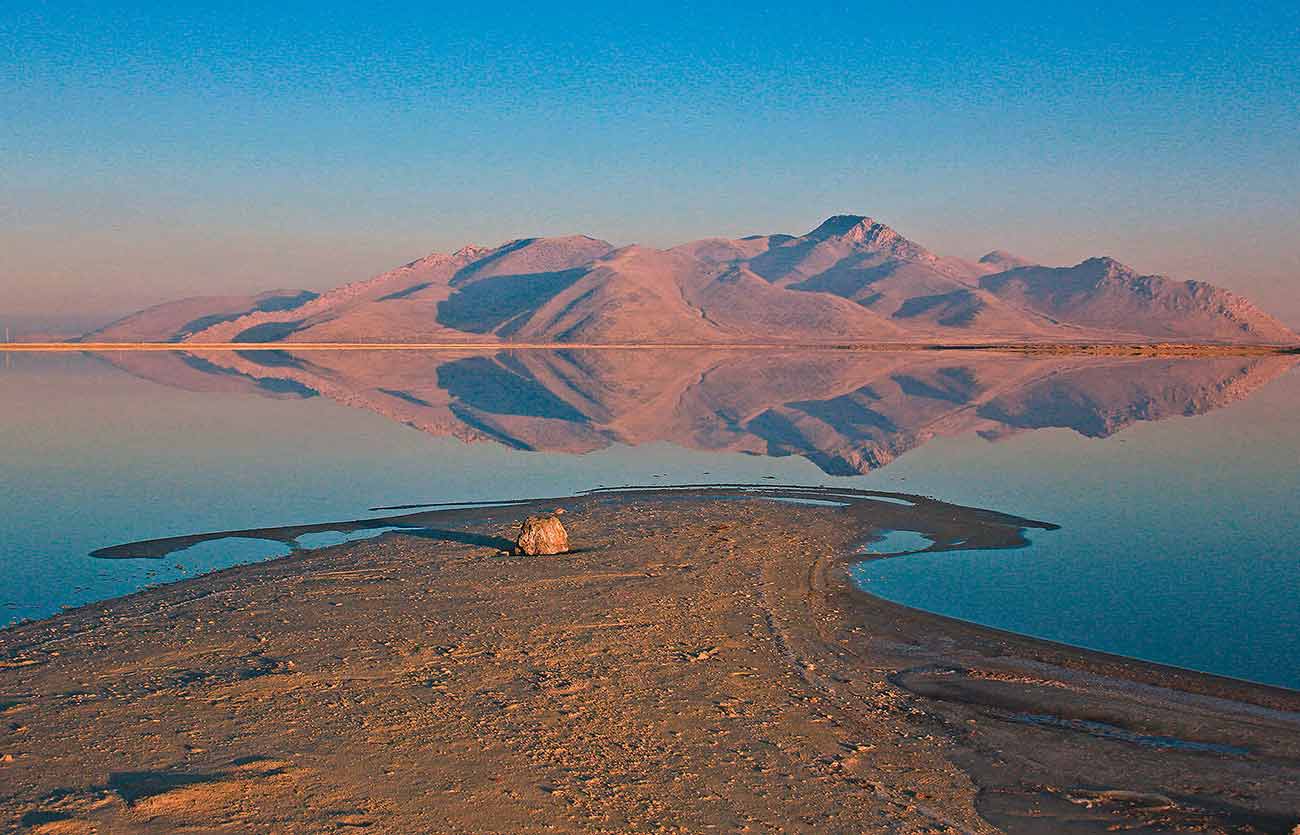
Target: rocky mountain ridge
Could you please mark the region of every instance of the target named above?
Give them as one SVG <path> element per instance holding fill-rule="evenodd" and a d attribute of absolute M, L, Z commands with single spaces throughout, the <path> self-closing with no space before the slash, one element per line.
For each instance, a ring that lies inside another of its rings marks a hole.
<path fill-rule="evenodd" d="M 495 248 L 465 247 L 451 254 L 435 253 L 382 274 L 321 293 L 281 290 L 257 296 L 189 299 L 149 308 L 85 336 L 86 341 L 385 343 L 654 343 L 1043 342 L 1199 341 L 1213 343 L 1291 344 L 1297 335 L 1245 299 L 1208 283 L 1145 275 L 1110 258 L 1091 258 L 1071 267 L 1042 266 L 997 249 L 975 262 L 937 255 L 872 217 L 836 214 L 806 234 L 702 239 L 665 250 L 639 246 L 620 247 L 586 236 L 517 239 Z"/>

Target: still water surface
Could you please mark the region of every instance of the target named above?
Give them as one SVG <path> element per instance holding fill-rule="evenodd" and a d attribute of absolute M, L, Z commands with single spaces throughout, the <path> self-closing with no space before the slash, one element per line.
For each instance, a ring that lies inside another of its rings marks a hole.
<path fill-rule="evenodd" d="M 910 605 L 1056 640 L 1300 689 L 1300 375 L 1289 358 L 1192 360 L 1034 359 L 970 355 L 741 354 L 576 352 L 445 356 L 412 353 L 312 355 L 254 353 L 10 356 L 0 370 L 0 560 L 8 580 L 0 590 L 0 622 L 35 617 L 239 562 L 286 554 L 289 547 L 256 540 L 213 541 L 161 560 L 98 560 L 87 555 L 104 546 L 165 536 L 383 515 L 369 508 L 414 502 L 479 501 L 562 495 L 599 486 L 724 482 L 812 484 L 910 492 L 1058 523 L 1060 531 L 1033 532 L 1034 545 L 1019 551 L 924 554 L 864 563 L 855 574 L 864 589 Z M 317 533 L 296 543 L 305 549 L 335 543 L 339 536 Z"/>

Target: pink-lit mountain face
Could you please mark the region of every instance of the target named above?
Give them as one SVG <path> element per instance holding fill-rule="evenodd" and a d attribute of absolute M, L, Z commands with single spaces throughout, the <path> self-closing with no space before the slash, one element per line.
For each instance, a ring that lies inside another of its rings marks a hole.
<path fill-rule="evenodd" d="M 1195 342 L 1269 344 L 1294 344 L 1296 334 L 1242 297 L 1205 283 L 1141 274 L 1109 258 L 1093 258 L 1071 267 L 1044 267 L 998 250 L 974 262 L 937 255 L 868 216 L 834 216 L 807 234 L 699 240 L 663 251 L 634 245 L 622 248 L 585 236 L 519 239 L 495 248 L 466 247 L 450 255 L 436 253 L 373 278 L 321 293 L 274 291 L 253 297 L 196 298 L 164 304 L 127 317 L 84 337 L 94 341 L 349 343 L 356 342 L 741 343 L 941 342 Z"/>

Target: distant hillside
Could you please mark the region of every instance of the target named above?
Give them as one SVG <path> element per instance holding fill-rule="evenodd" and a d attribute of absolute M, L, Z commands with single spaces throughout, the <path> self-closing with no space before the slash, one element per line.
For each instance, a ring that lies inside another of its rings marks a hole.
<path fill-rule="evenodd" d="M 251 297 L 196 298 L 160 305 L 125 318 L 84 337 L 89 341 L 260 342 L 313 343 L 352 342 L 693 342 L 1051 342 L 1186 341 L 1264 344 L 1296 342 L 1296 334 L 1242 298 L 1206 283 L 1141 274 L 1109 258 L 1093 258 L 1072 267 L 1046 267 L 997 249 L 975 262 L 939 256 L 869 217 L 840 214 L 806 234 L 699 240 L 663 251 L 637 246 L 621 248 L 586 236 L 520 239 L 495 248 L 466 247 L 450 255 L 436 253 L 381 275 L 317 295 L 303 291 L 274 291 Z"/>

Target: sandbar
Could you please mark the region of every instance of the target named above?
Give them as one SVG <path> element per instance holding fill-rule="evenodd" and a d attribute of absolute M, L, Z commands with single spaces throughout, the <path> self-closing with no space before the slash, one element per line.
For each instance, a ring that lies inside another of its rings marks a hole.
<path fill-rule="evenodd" d="M 799 488 L 598 491 L 522 504 L 425 510 L 398 518 L 405 531 L 212 573 L 0 631 L 0 830 L 46 833 L 325 832 L 427 833 L 690 832 L 1098 833 L 1116 831 L 1288 833 L 1300 822 L 1300 693 L 1072 648 L 908 609 L 861 592 L 848 569 L 887 530 L 917 530 L 938 548 L 1015 548 L 1048 523 L 907 495 Z M 554 557 L 503 556 L 520 518 L 559 506 L 577 551 Z M 169 560 L 180 541 L 144 549 Z"/>

